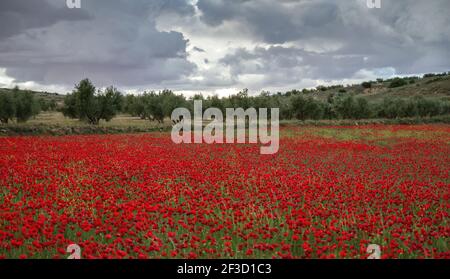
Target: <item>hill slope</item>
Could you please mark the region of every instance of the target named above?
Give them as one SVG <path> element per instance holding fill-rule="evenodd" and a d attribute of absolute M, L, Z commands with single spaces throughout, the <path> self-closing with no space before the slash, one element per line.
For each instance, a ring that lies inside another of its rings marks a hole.
<path fill-rule="evenodd" d="M 392 88 L 390 87 L 392 79 L 384 81 L 373 81 L 370 88 L 364 88 L 361 84 L 346 86 L 347 87 L 341 86 L 319 87 L 316 89 L 309 92 L 317 98 L 323 100 L 336 93 L 345 94 L 350 94 L 359 97 L 363 97 L 370 101 L 380 101 L 386 97 L 391 98 L 408 98 L 416 96 L 420 96 L 441 99 L 450 100 L 450 75 L 443 76 L 438 76 L 419 78 L 405 78 L 407 84 L 397 87 Z"/>
<path fill-rule="evenodd" d="M 432 74 L 425 75 L 425 77 L 411 77 L 401 78 L 401 80 L 405 80 L 406 84 L 402 86 L 391 88 L 391 84 L 394 79 L 372 81 L 368 81 L 370 88 L 366 88 L 361 84 L 348 85 L 348 86 L 339 85 L 324 87 L 326 86 L 320 86 L 314 89 L 302 89 L 304 93 L 314 97 L 315 99 L 324 100 L 333 95 L 340 94 L 344 95 L 349 94 L 358 97 L 362 97 L 372 102 L 378 102 L 386 98 L 408 98 L 416 96 L 421 96 L 431 98 L 435 98 L 441 100 L 450 101 L 450 72 L 447 73 L 434 75 Z M 63 105 L 65 95 L 57 93 L 34 91 L 30 91 L 38 98 L 49 100 L 55 100 L 59 107 Z M 293 90 L 280 95 L 288 96 L 296 92 L 300 92 L 297 90 Z M 4 88 L 0 88 L 0 92 L 12 92 L 13 89 Z"/>

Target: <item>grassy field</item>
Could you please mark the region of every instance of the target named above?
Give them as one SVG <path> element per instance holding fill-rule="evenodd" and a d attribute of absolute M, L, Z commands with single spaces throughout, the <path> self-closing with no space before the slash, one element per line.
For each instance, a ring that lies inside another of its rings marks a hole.
<path fill-rule="evenodd" d="M 171 123 L 169 119 L 166 119 L 164 123 L 160 124 L 154 121 L 143 120 L 138 117 L 134 117 L 127 115 L 119 115 L 108 122 L 102 120 L 98 125 L 90 125 L 82 121 L 65 117 L 59 112 L 44 112 L 24 123 L 11 122 L 7 124 L 0 125 L 0 135 L 32 135 L 47 134 L 54 135 L 77 134 L 94 134 L 117 133 L 125 133 L 148 132 L 170 129 Z"/>
<path fill-rule="evenodd" d="M 32 119 L 25 123 L 21 123 L 20 125 L 28 126 L 43 125 L 54 125 L 66 127 L 71 127 L 90 126 L 83 122 L 76 119 L 72 119 L 67 117 L 64 117 L 62 113 L 58 112 L 44 112 L 39 114 L 36 118 Z M 102 127 L 132 127 L 149 128 L 160 127 L 157 122 L 152 122 L 148 120 L 143 120 L 138 117 L 134 117 L 127 115 L 118 115 L 108 122 L 101 120 L 99 126 Z M 166 119 L 164 126 L 170 125 L 169 119 Z"/>
<path fill-rule="evenodd" d="M 0 136 L 17 135 L 43 135 L 47 134 L 54 135 L 83 134 L 134 133 L 160 131 L 171 131 L 172 123 L 167 117 L 162 124 L 155 121 L 143 120 L 138 117 L 122 114 L 117 116 L 108 122 L 101 120 L 98 126 L 88 124 L 78 120 L 65 117 L 59 112 L 42 112 L 34 118 L 24 123 L 19 123 L 11 122 L 7 124 L 0 125 Z M 280 127 L 291 127 L 300 126 L 304 127 L 325 126 L 351 126 L 368 125 L 385 124 L 389 125 L 398 124 L 450 124 L 450 115 L 427 118 L 411 118 L 389 119 L 346 120 L 308 120 L 304 121 L 294 120 L 280 120 Z M 203 123 L 206 125 L 207 121 Z"/>

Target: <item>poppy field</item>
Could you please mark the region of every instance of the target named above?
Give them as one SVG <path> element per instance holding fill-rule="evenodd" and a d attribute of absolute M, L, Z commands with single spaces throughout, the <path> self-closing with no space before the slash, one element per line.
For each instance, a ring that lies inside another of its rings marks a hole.
<path fill-rule="evenodd" d="M 74 244 L 81 246 L 81 258 L 368 258 L 367 247 L 371 243 L 381 246 L 381 258 L 450 258 L 449 243 L 450 175 L 450 125 L 389 126 L 372 125 L 347 127 L 281 127 L 279 152 L 273 155 L 260 155 L 258 144 L 173 144 L 169 133 L 58 136 L 0 137 L 0 258 L 68 258 L 67 245 Z"/>

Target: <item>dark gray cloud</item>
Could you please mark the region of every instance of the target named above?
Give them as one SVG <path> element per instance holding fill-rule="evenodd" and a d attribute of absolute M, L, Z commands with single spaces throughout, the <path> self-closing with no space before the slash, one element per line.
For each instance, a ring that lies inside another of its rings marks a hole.
<path fill-rule="evenodd" d="M 190 74 L 197 66 L 187 60 L 186 48 L 188 41 L 180 32 L 159 32 L 155 26 L 155 18 L 165 13 L 174 13 L 186 16 L 194 12 L 193 7 L 185 2 L 176 0 L 166 1 L 149 1 L 137 0 L 132 2 L 120 0 L 115 1 L 97 0 L 93 1 L 81 0 L 82 9 L 68 9 L 65 5 L 65 1 L 35 1 L 8 1 L 0 3 L 2 12 L 14 11 L 14 17 L 28 19 L 17 25 L 10 23 L 3 26 L 14 26 L 5 35 L 9 36 L 0 42 L 0 67 L 6 68 L 7 75 L 15 78 L 17 82 L 32 81 L 42 84 L 72 84 L 84 77 L 89 77 L 100 86 L 111 84 L 122 86 L 129 86 L 158 84 L 163 81 L 178 80 Z M 41 20 L 41 16 L 47 19 Z"/>
<path fill-rule="evenodd" d="M 217 26 L 227 21 L 236 21 L 241 22 L 243 26 L 251 30 L 256 39 L 261 39 L 268 43 L 282 43 L 310 36 L 331 35 L 328 31 L 340 23 L 338 5 L 335 1 L 282 1 L 256 0 L 199 0 L 197 5 L 202 14 L 201 19 L 207 24 L 213 26 Z"/>
<path fill-rule="evenodd" d="M 262 0 L 198 0 L 198 7 L 202 14 L 201 18 L 204 23 L 216 27 L 227 21 L 233 21 L 240 22 L 242 26 L 253 31 L 255 39 L 261 39 L 268 43 L 283 43 L 296 40 L 326 37 L 327 38 L 338 38 L 344 40 L 350 37 L 352 42 L 360 35 L 364 39 L 370 38 L 372 33 L 388 32 L 387 28 L 392 28 L 392 32 L 403 32 L 405 36 L 411 36 L 421 39 L 449 40 L 450 29 L 449 24 L 450 3 L 446 0 L 433 0 L 424 2 L 420 0 L 382 0 L 382 9 L 367 9 L 366 0 L 350 0 L 346 1 L 324 0 L 284 0 L 280 1 Z"/>
<path fill-rule="evenodd" d="M 15 35 L 32 28 L 40 28 L 49 26 L 63 20 L 70 21 L 85 20 L 90 18 L 86 11 L 78 9 L 72 11 L 61 5 L 53 5 L 45 0 L 35 0 L 31 1 L 27 0 L 2 0 L 0 3 L 0 39 Z"/>
<path fill-rule="evenodd" d="M 364 78 L 364 74 L 410 74 L 450 70 L 450 4 L 448 0 L 382 0 L 382 9 L 368 9 L 365 0 L 334 1 L 330 0 L 197 0 L 81 0 L 82 9 L 67 9 L 64 0 L 0 0 L 0 68 L 6 68 L 6 74 L 17 82 L 32 81 L 41 84 L 72 85 L 81 78 L 89 77 L 100 86 L 111 84 L 128 87 L 169 87 L 179 89 L 207 91 L 227 87 L 248 87 L 254 90 L 279 87 L 299 86 L 319 80 L 339 80 Z M 162 21 L 165 28 L 159 29 Z"/>
<path fill-rule="evenodd" d="M 268 85 L 275 82 L 298 82 L 304 79 L 336 80 L 354 77 L 360 70 L 378 71 L 384 68 L 394 68 L 397 74 L 409 74 L 450 70 L 450 4 L 447 0 L 415 1 L 382 0 L 382 9 L 368 9 L 365 0 L 343 1 L 320 0 L 316 1 L 284 1 L 276 3 L 264 0 L 233 1 L 233 6 L 224 0 L 199 0 L 198 6 L 202 13 L 201 20 L 215 29 L 228 22 L 233 22 L 250 31 L 251 38 L 256 43 L 265 43 L 271 47 L 239 48 L 228 54 L 219 62 L 229 67 L 234 77 L 249 75 L 263 75 L 264 84 Z M 282 73 L 281 78 L 286 75 L 291 78 L 274 79 L 274 73 Z M 275 44 L 288 44 L 282 47 Z"/>

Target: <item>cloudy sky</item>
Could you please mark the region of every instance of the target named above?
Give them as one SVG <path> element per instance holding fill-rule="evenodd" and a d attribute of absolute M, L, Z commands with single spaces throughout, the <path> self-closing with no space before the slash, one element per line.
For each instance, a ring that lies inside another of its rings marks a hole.
<path fill-rule="evenodd" d="M 81 0 L 81 9 L 68 9 L 65 0 L 0 0 L 0 87 L 11 87 L 17 84 L 22 88 L 38 89 L 64 93 L 71 90 L 74 84 L 87 76 L 99 87 L 114 85 L 129 92 L 168 88 L 190 95 L 196 93 L 227 95 L 247 87 L 253 94 L 267 89 L 272 92 L 314 87 L 320 84 L 351 83 L 374 78 L 445 71 L 450 70 L 450 0 L 381 0 L 381 9 L 369 9 L 365 0 L 139 0 Z"/>

